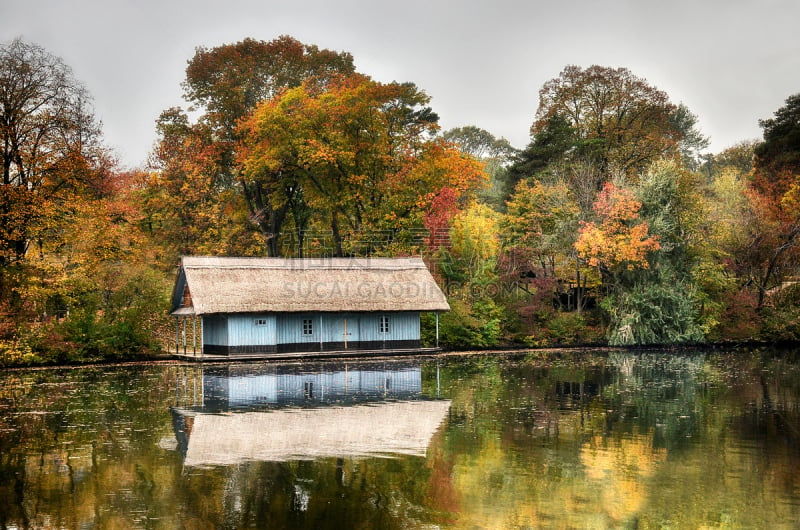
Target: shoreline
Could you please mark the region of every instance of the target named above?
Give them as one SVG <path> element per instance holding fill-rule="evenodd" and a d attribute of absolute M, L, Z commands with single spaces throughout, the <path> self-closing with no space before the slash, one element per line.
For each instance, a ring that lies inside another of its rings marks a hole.
<path fill-rule="evenodd" d="M 618 351 L 648 353 L 663 352 L 679 354 L 694 351 L 710 352 L 715 351 L 765 350 L 787 351 L 796 350 L 800 353 L 800 343 L 768 343 L 752 341 L 754 342 L 720 342 L 701 344 L 683 344 L 636 346 L 576 345 L 534 347 L 510 345 L 487 348 L 473 348 L 458 350 L 439 349 L 437 352 L 430 349 L 422 349 L 417 353 L 409 351 L 393 354 L 382 354 L 376 351 L 349 354 L 344 352 L 333 352 L 329 355 L 321 356 L 307 355 L 287 355 L 279 357 L 260 356 L 256 357 L 239 357 L 235 356 L 224 358 L 220 356 L 192 359 L 166 352 L 148 355 L 140 359 L 97 361 L 81 363 L 0 367 L 0 372 L 71 369 L 116 366 L 135 366 L 147 364 L 217 364 L 250 363 L 333 362 L 347 360 L 356 362 L 361 361 L 411 359 L 427 359 L 469 357 L 484 355 L 508 356 L 526 354 L 538 354 L 546 356 L 569 352 L 581 354 L 591 353 L 596 354 Z"/>

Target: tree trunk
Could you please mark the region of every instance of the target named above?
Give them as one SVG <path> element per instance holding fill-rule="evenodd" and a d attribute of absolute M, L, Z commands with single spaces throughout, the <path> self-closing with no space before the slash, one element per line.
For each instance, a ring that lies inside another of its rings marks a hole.
<path fill-rule="evenodd" d="M 342 237 L 339 230 L 337 213 L 335 211 L 331 213 L 331 227 L 334 246 L 335 257 L 344 257 Z"/>

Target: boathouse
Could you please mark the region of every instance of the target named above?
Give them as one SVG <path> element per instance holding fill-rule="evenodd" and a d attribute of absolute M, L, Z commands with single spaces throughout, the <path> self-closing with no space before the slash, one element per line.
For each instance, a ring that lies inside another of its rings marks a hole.
<path fill-rule="evenodd" d="M 438 312 L 450 310 L 446 298 L 420 258 L 324 258 L 302 259 L 268 258 L 184 257 L 181 261 L 172 296 L 172 314 L 176 319 L 176 350 L 177 354 L 244 356 L 295 353 L 417 349 L 421 347 L 420 312 L 436 313 L 436 335 L 438 344 Z"/>

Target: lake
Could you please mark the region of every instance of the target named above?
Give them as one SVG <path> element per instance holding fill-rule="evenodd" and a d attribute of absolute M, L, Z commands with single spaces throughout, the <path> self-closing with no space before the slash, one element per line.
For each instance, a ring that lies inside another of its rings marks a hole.
<path fill-rule="evenodd" d="M 739 351 L 686 353 L 565 350 L 561 352 L 292 363 L 212 364 L 165 363 L 0 372 L 0 528 L 359 528 L 363 529 L 424 528 L 797 528 L 800 524 L 800 365 L 796 352 Z"/>

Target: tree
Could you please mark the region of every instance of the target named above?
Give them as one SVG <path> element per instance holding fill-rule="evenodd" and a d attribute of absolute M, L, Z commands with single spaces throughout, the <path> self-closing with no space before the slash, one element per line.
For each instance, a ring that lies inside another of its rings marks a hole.
<path fill-rule="evenodd" d="M 191 125 L 186 115 L 179 109 L 174 108 L 163 112 L 156 123 L 161 139 L 155 150 L 154 160 L 157 165 L 138 195 L 139 204 L 147 221 L 143 228 L 167 254 L 166 261 L 173 263 L 182 254 L 222 254 L 251 255 L 260 247 L 257 236 L 247 229 L 246 207 L 237 190 L 229 185 L 223 159 L 226 155 L 225 146 L 215 140 L 214 132 L 204 123 Z"/>
<path fill-rule="evenodd" d="M 605 277 L 613 278 L 623 271 L 649 267 L 648 253 L 660 247 L 658 238 L 650 235 L 648 223 L 640 218 L 639 214 L 642 204 L 629 189 L 607 182 L 599 195 L 594 207 L 600 222 L 583 222 L 575 246 L 580 256 L 591 266 L 598 267 Z"/>
<path fill-rule="evenodd" d="M 544 276 L 564 276 L 566 272 L 564 265 L 574 253 L 573 245 L 578 226 L 579 208 L 567 183 L 563 181 L 553 184 L 549 184 L 538 181 L 521 181 L 516 187 L 511 199 L 507 204 L 507 212 L 503 225 L 504 247 L 524 249 L 531 253 L 532 261 L 537 262 Z M 562 265 L 556 270 L 557 263 Z"/>
<path fill-rule="evenodd" d="M 237 148 L 241 139 L 239 125 L 240 121 L 250 116 L 258 104 L 275 98 L 288 89 L 299 86 L 306 81 L 321 89 L 334 77 L 355 72 L 351 54 L 328 50 L 304 44 L 289 36 L 282 36 L 269 42 L 250 39 L 209 49 L 200 47 L 188 64 L 183 85 L 185 98 L 190 104 L 190 109 L 201 114 L 196 124 L 190 124 L 187 115 L 180 109 L 168 109 L 159 120 L 162 135 L 157 153 L 158 166 L 165 168 L 185 168 L 173 173 L 174 178 L 193 173 L 208 174 L 212 179 L 208 193 L 221 193 L 238 185 L 247 214 L 239 216 L 243 222 L 259 228 L 270 257 L 281 253 L 279 240 L 284 224 L 290 215 L 296 230 L 302 233 L 308 215 L 301 189 L 290 185 L 277 189 L 262 180 L 249 180 L 242 177 L 237 161 Z M 197 169 L 189 169 L 197 161 L 197 149 L 180 148 L 182 142 L 200 148 L 203 153 Z M 165 128 L 168 121 L 182 126 Z M 215 203 L 216 197 L 206 197 L 205 201 Z"/>
<path fill-rule="evenodd" d="M 607 294 L 601 305 L 610 318 L 608 330 L 609 342 L 614 345 L 637 344 L 660 344 L 703 341 L 705 332 L 701 324 L 699 296 L 694 277 L 694 268 L 697 262 L 695 251 L 699 237 L 698 225 L 700 213 L 695 205 L 700 202 L 695 193 L 696 186 L 692 174 L 684 170 L 675 161 L 664 161 L 653 164 L 632 189 L 606 184 L 595 205 L 599 219 L 598 223 L 584 223 L 575 248 L 589 264 L 601 268 Z"/>
<path fill-rule="evenodd" d="M 496 138 L 489 132 L 475 126 L 465 126 L 451 129 L 442 133 L 442 138 L 450 142 L 456 143 L 461 151 L 478 159 L 497 159 L 502 163 L 510 159 L 517 152 L 505 138 Z"/>
<path fill-rule="evenodd" d="M 480 165 L 441 141 L 433 140 L 438 118 L 428 106 L 429 97 L 411 83 L 380 84 L 360 74 L 333 79 L 323 91 L 312 83 L 306 83 L 260 105 L 251 118 L 243 122 L 241 131 L 244 141 L 240 150 L 243 186 L 261 190 L 261 200 L 272 205 L 287 204 L 288 193 L 302 192 L 308 206 L 332 233 L 335 255 L 375 251 L 368 249 L 345 249 L 346 233 L 370 240 L 370 234 L 380 230 L 392 232 L 410 225 L 421 229 L 423 211 L 444 186 L 449 186 L 462 195 L 484 179 Z"/>
<path fill-rule="evenodd" d="M 755 153 L 757 170 L 754 181 L 754 185 L 759 192 L 766 192 L 776 196 L 787 192 L 794 183 L 797 175 L 800 174 L 800 94 L 796 94 L 786 99 L 785 105 L 776 111 L 773 118 L 758 121 L 763 131 L 763 142 L 756 146 Z"/>
<path fill-rule="evenodd" d="M 578 134 L 567 119 L 558 113 L 553 113 L 537 130 L 528 146 L 517 156 L 513 164 L 509 169 L 509 181 L 512 187 L 525 178 L 537 177 L 553 165 L 569 161 L 567 153 L 573 151 L 578 139 Z"/>
<path fill-rule="evenodd" d="M 98 185 L 101 177 L 92 165 L 91 158 L 102 155 L 98 142 L 100 129 L 93 116 L 87 91 L 73 76 L 70 68 L 61 60 L 37 45 L 16 39 L 0 47 L 0 155 L 3 177 L 0 189 L 0 267 L 23 259 L 30 243 L 56 215 L 54 209 L 61 205 L 68 193 L 80 186 Z"/>
<path fill-rule="evenodd" d="M 451 247 L 441 249 L 437 255 L 438 263 L 447 283 L 448 298 L 453 310 L 442 318 L 442 334 L 444 343 L 464 347 L 471 343 L 478 346 L 490 346 L 497 343 L 503 329 L 503 307 L 496 303 L 496 267 L 500 249 L 498 233 L 500 214 L 484 204 L 473 202 L 453 217 L 450 232 Z"/>
<path fill-rule="evenodd" d="M 709 138 L 701 134 L 697 127 L 698 121 L 697 116 L 690 111 L 687 106 L 681 103 L 675 109 L 670 116 L 671 123 L 675 130 L 679 131 L 681 138 L 678 146 L 684 166 L 694 171 L 698 169 L 702 159 L 701 151 L 709 146 Z"/>
<path fill-rule="evenodd" d="M 722 174 L 726 172 L 734 172 L 741 177 L 748 175 L 752 171 L 755 153 L 755 149 L 759 142 L 752 140 L 739 142 L 725 149 L 721 153 L 703 155 L 703 162 L 697 170 L 705 176 L 707 182 L 710 183 Z"/>
<path fill-rule="evenodd" d="M 462 152 L 483 162 L 490 181 L 490 186 L 479 194 L 480 199 L 497 209 L 503 209 L 504 201 L 510 192 L 508 167 L 516 157 L 519 152 L 504 138 L 497 138 L 486 130 L 473 126 L 466 126 L 448 130 L 442 134 L 442 138 L 457 145 Z"/>
<path fill-rule="evenodd" d="M 585 69 L 572 65 L 566 67 L 557 78 L 547 81 L 539 92 L 540 103 L 530 132 L 534 138 L 555 126 L 562 131 L 567 124 L 576 134 L 575 147 L 579 156 L 596 162 L 604 173 L 616 169 L 631 177 L 643 170 L 652 162 L 662 157 L 677 153 L 686 135 L 685 126 L 693 126 L 691 115 L 672 104 L 666 94 L 624 68 L 609 68 L 595 65 Z"/>
<path fill-rule="evenodd" d="M 347 53 L 321 49 L 313 45 L 306 45 L 291 37 L 285 35 L 268 42 L 248 38 L 236 43 L 219 46 L 211 49 L 199 47 L 187 65 L 183 96 L 198 110 L 204 111 L 201 121 L 207 121 L 214 130 L 227 140 L 236 139 L 238 121 L 249 114 L 259 103 L 272 99 L 286 89 L 296 87 L 309 78 L 323 84 L 332 77 L 354 72 L 353 57 Z"/>
<path fill-rule="evenodd" d="M 2 164 L 2 181 L 0 185 L 0 315 L 7 311 L 15 319 L 38 318 L 44 313 L 43 306 L 26 304 L 25 285 L 37 278 L 35 289 L 42 293 L 38 298 L 44 300 L 50 292 L 49 263 L 43 253 L 57 248 L 63 240 L 63 227 L 74 219 L 75 208 L 84 196 L 101 197 L 107 193 L 108 178 L 114 163 L 109 154 L 100 144 L 100 128 L 93 116 L 88 92 L 73 76 L 70 68 L 59 58 L 39 46 L 16 39 L 0 47 L 0 160 Z M 27 259 L 33 247 L 41 258 L 34 261 Z"/>
<path fill-rule="evenodd" d="M 756 147 L 752 187 L 756 195 L 755 199 L 764 217 L 773 229 L 760 233 L 758 237 L 765 251 L 758 254 L 757 265 L 759 272 L 754 278 L 758 291 L 758 308 L 763 307 L 768 289 L 780 285 L 785 275 L 797 273 L 800 263 L 800 211 L 798 200 L 800 185 L 800 93 L 787 98 L 785 105 L 776 111 L 773 118 L 759 121 L 764 133 L 764 141 Z"/>

